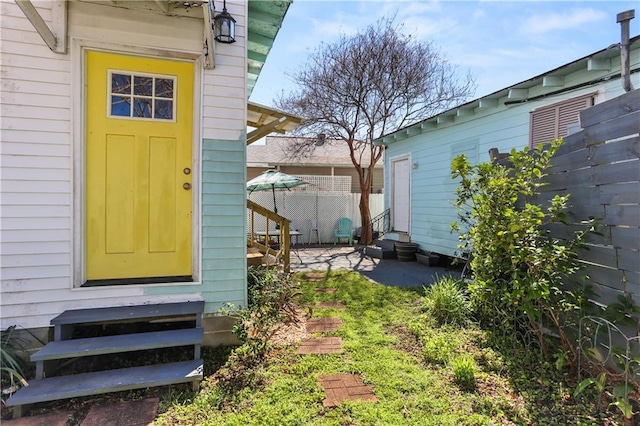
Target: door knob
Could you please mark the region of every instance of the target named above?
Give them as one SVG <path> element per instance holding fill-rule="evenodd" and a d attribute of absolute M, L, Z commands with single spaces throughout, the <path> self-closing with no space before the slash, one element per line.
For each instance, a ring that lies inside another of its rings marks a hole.
<path fill-rule="evenodd" d="M 185 183 L 184 182 L 183 187 L 185 190 L 189 190 L 191 188 L 191 184 L 189 183 Z"/>
<path fill-rule="evenodd" d="M 189 168 L 184 168 L 183 171 L 185 175 L 189 175 L 191 173 L 191 169 Z"/>

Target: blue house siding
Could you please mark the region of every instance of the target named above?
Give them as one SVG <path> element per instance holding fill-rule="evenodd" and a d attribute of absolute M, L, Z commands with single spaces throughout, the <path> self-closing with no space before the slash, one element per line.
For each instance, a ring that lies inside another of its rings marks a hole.
<path fill-rule="evenodd" d="M 203 147 L 202 170 L 203 174 L 202 191 L 202 293 L 206 304 L 205 313 L 215 313 L 222 307 L 223 302 L 246 306 L 247 297 L 246 292 L 246 170 L 245 137 L 240 140 L 220 140 L 204 139 Z"/>
<path fill-rule="evenodd" d="M 500 152 L 508 152 L 513 148 L 520 149 L 528 146 L 530 137 L 530 113 L 538 108 L 584 95 L 595 94 L 597 103 L 618 96 L 623 92 L 619 78 L 608 81 L 599 81 L 589 85 L 555 94 L 550 93 L 558 89 L 542 87 L 542 76 L 538 76 L 539 81 L 528 81 L 528 101 L 520 103 L 510 103 L 509 88 L 490 95 L 493 104 L 487 108 L 478 100 L 442 113 L 439 117 L 448 117 L 438 124 L 435 117 L 424 121 L 409 131 L 405 129 L 379 139 L 376 143 L 385 145 L 385 168 L 390 171 L 390 159 L 409 154 L 412 163 L 411 176 L 411 223 L 410 236 L 412 241 L 418 243 L 420 249 L 450 256 L 457 256 L 458 235 L 450 230 L 451 223 L 457 220 L 457 212 L 454 205 L 457 182 L 451 179 L 450 170 L 451 161 L 456 155 L 464 153 L 472 163 L 489 161 L 489 149 L 498 148 Z M 573 68 L 581 68 L 565 77 L 565 86 L 574 86 L 591 81 L 600 76 L 579 67 Z M 640 60 L 637 47 L 632 56 L 632 68 L 637 67 Z M 390 173 L 385 173 L 385 187 L 392 187 Z M 388 192 L 385 196 L 386 207 L 392 206 Z M 611 59 L 612 69 L 608 74 L 616 72 L 615 61 Z M 637 86 L 639 79 L 637 73 L 633 78 L 633 84 Z M 457 109 L 464 109 L 466 113 L 458 116 Z M 530 99 L 545 94 L 540 99 Z"/>

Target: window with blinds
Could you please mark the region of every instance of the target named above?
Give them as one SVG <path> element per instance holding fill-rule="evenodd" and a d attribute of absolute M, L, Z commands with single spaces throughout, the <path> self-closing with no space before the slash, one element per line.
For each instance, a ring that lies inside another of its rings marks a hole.
<path fill-rule="evenodd" d="M 540 143 L 544 144 L 567 135 L 569 127 L 574 124 L 579 124 L 579 112 L 594 105 L 595 94 L 591 94 L 582 96 L 542 107 L 530 113 L 530 146 L 534 147 Z"/>

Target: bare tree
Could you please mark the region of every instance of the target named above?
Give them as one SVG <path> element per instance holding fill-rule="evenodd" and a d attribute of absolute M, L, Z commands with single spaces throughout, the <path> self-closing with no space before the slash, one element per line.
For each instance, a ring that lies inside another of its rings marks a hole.
<path fill-rule="evenodd" d="M 371 220 L 369 200 L 373 168 L 382 156 L 383 147 L 373 145 L 375 139 L 429 117 L 468 98 L 476 88 L 472 77 L 459 78 L 454 67 L 429 43 L 422 43 L 400 32 L 392 19 L 381 21 L 352 36 L 343 36 L 333 44 L 321 44 L 310 56 L 307 64 L 291 75 L 296 87 L 291 93 L 282 95 L 276 102 L 277 107 L 306 118 L 297 133 L 308 136 L 322 135 L 326 143 L 346 143 L 350 150 L 350 157 L 359 178 L 361 197 L 359 207 L 362 219 L 361 241 L 369 245 L 372 241 Z M 295 147 L 292 156 L 304 156 L 314 149 L 318 138 L 310 138 L 307 143 Z"/>

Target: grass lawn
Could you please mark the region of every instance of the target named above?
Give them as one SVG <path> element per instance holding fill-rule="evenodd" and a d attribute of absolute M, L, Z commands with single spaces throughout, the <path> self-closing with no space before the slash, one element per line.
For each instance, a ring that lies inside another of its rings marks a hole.
<path fill-rule="evenodd" d="M 346 310 L 313 308 L 312 317 L 334 316 L 344 320 L 339 331 L 322 335 L 342 337 L 343 354 L 297 355 L 297 344 L 274 347 L 265 358 L 257 359 L 242 346 L 233 350 L 204 351 L 205 365 L 219 362 L 220 354 L 230 355 L 225 366 L 205 379 L 198 394 L 186 391 L 162 400 L 157 424 L 164 425 L 433 425 L 609 425 L 622 424 L 617 413 L 596 410 L 593 395 L 586 394 L 575 400 L 572 395 L 576 379 L 573 374 L 565 377 L 552 364 L 539 361 L 536 355 L 472 325 L 461 327 L 436 327 L 421 310 L 421 293 L 414 290 L 388 287 L 372 283 L 356 272 L 330 272 L 321 282 L 313 282 L 304 274 L 295 275 L 302 291 L 299 301 L 302 306 L 313 306 L 316 301 L 338 300 L 348 305 Z M 324 392 L 316 380 L 320 374 L 359 373 L 365 384 L 373 387 L 378 402 L 346 402 L 335 408 L 323 408 Z M 336 294 L 314 292 L 317 287 L 336 287 Z"/>

